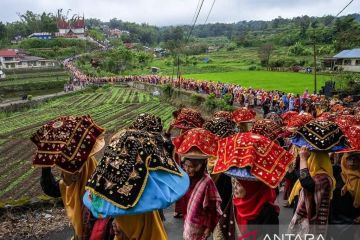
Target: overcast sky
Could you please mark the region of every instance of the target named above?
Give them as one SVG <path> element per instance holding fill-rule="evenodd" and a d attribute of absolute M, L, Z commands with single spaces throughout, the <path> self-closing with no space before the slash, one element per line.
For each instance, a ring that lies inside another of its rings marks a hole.
<path fill-rule="evenodd" d="M 23 13 L 29 10 L 38 13 L 45 11 L 55 13 L 61 8 L 66 12 L 67 9 L 71 9 L 69 16 L 76 14 L 85 15 L 85 18 L 98 18 L 104 21 L 107 21 L 112 18 L 117 18 L 126 21 L 141 23 L 146 23 L 159 26 L 183 24 L 190 24 L 199 0 L 0 0 L 0 21 L 7 22 L 15 21 L 19 19 L 17 13 Z M 209 18 L 208 22 L 235 22 L 243 20 L 270 20 L 280 16 L 284 18 L 291 18 L 297 16 L 307 15 L 312 16 L 336 15 L 350 0 L 217 0 Z M 205 0 L 199 17 L 198 24 L 204 23 L 213 0 Z M 354 2 L 344 11 L 342 15 L 346 15 L 352 13 L 360 13 L 360 0 L 354 0 Z"/>

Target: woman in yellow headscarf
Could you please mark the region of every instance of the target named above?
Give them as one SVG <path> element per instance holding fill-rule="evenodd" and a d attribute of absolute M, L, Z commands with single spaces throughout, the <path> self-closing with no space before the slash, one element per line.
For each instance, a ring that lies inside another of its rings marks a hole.
<path fill-rule="evenodd" d="M 93 223 L 91 213 L 83 206 L 82 197 L 85 191 L 85 186 L 88 180 L 96 168 L 97 162 L 94 156 L 98 152 L 105 146 L 104 133 L 104 129 L 96 125 L 89 116 L 74 117 L 72 116 L 64 116 L 49 122 L 36 132 L 31 139 L 36 144 L 38 148 L 33 161 L 33 165 L 42 167 L 42 173 L 40 181 L 41 186 L 45 194 L 51 197 L 61 197 L 69 220 L 74 230 L 74 235 L 73 239 L 90 239 L 92 233 Z M 61 179 L 56 181 L 50 169 L 53 165 L 59 167 L 61 174 Z"/>
<path fill-rule="evenodd" d="M 289 198 L 290 204 L 294 200 L 295 196 L 299 196 L 298 204 L 294 215 L 289 226 L 289 232 L 297 234 L 299 233 L 304 234 L 308 233 L 321 234 L 326 234 L 329 215 L 330 201 L 332 197 L 332 193 L 336 185 L 335 177 L 334 179 L 331 162 L 327 152 L 319 151 L 314 151 L 310 152 L 306 146 L 301 147 L 299 154 L 300 156 L 300 175 L 299 179 L 295 184 Z"/>
<path fill-rule="evenodd" d="M 45 194 L 51 197 L 61 197 L 68 217 L 72 226 L 74 230 L 74 235 L 73 239 L 87 239 L 91 236 L 91 230 L 87 231 L 84 226 L 84 207 L 82 201 L 82 197 L 85 191 L 85 186 L 88 180 L 95 169 L 97 164 L 95 157 L 91 156 L 84 164 L 80 170 L 74 173 L 68 173 L 62 170 L 60 181 L 56 181 L 54 177 L 51 172 L 51 168 L 42 167 L 42 174 L 41 178 L 40 183 Z M 89 236 L 83 236 L 88 234 Z"/>
<path fill-rule="evenodd" d="M 334 223 L 360 223 L 360 152 L 350 152 L 343 155 L 341 162 L 341 179 L 338 185 L 336 193 L 332 202 L 332 215 Z"/>

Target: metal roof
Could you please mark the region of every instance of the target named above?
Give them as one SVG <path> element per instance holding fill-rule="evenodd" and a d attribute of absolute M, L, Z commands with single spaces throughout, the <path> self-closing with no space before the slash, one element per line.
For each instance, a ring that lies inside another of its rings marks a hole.
<path fill-rule="evenodd" d="M 355 48 L 357 49 L 348 50 L 344 50 L 334 56 L 334 58 L 360 58 L 360 48 Z"/>
<path fill-rule="evenodd" d="M 16 57 L 16 51 L 12 50 L 0 50 L 0 56 L 3 57 Z"/>

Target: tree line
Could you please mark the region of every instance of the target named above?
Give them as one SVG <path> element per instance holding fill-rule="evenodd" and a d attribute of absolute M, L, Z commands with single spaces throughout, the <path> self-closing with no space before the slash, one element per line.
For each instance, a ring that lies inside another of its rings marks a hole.
<path fill-rule="evenodd" d="M 196 25 L 193 31 L 193 38 L 198 38 L 217 37 L 224 36 L 238 46 L 247 47 L 258 47 L 264 44 L 272 44 L 278 46 L 292 46 L 298 43 L 300 44 L 307 45 L 315 41 L 319 44 L 333 44 L 336 51 L 360 46 L 360 14 L 352 14 L 335 19 L 334 16 L 313 17 L 303 16 L 286 19 L 278 17 L 270 21 L 241 21 L 234 23 L 210 23 L 203 25 Z M 130 31 L 129 35 L 123 33 L 121 41 L 126 42 L 136 42 L 148 46 L 158 46 L 162 43 L 167 43 L 166 47 L 173 47 L 185 38 L 189 31 L 190 25 L 158 27 L 144 23 L 140 24 L 124 21 L 114 18 L 107 22 L 103 22 L 98 19 L 91 18 L 86 20 L 86 25 L 90 33 L 96 36 L 96 31 L 104 32 L 104 29 L 111 29 L 116 28 L 126 31 Z M 19 14 L 19 20 L 11 23 L 4 23 L 0 22 L 0 44 L 8 43 L 16 37 L 19 36 L 25 37 L 34 32 L 48 32 L 53 33 L 58 31 L 56 25 L 57 19 L 69 20 L 76 19 L 77 15 L 68 18 L 69 12 L 64 14 L 60 8 L 56 14 L 48 13 L 44 12 L 39 14 L 28 11 L 23 14 Z"/>

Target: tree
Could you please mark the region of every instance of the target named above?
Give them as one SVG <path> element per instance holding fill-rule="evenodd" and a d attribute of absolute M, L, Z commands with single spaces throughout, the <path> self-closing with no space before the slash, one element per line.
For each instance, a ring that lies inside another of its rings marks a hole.
<path fill-rule="evenodd" d="M 258 51 L 258 56 L 260 60 L 262 66 L 266 66 L 268 68 L 269 66 L 270 58 L 274 48 L 272 44 L 265 44 L 261 45 Z"/>
<path fill-rule="evenodd" d="M 336 20 L 334 29 L 335 37 L 336 35 L 334 45 L 336 50 L 338 51 L 346 49 L 349 49 L 360 46 L 360 27 L 353 16 L 346 16 L 346 17 Z"/>
<path fill-rule="evenodd" d="M 162 39 L 164 40 L 164 44 L 165 48 L 169 49 L 170 52 L 174 55 L 179 53 L 184 43 L 184 33 L 182 28 L 180 27 L 174 27 L 176 28 L 171 27 L 173 28 L 168 28 L 163 34 L 163 35 Z"/>
<path fill-rule="evenodd" d="M 6 37 L 6 27 L 1 21 L 0 23 L 0 40 L 7 38 Z"/>

